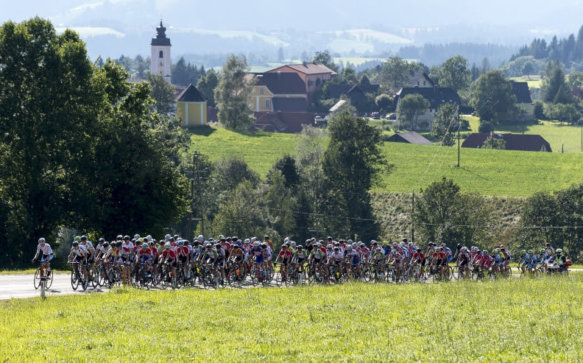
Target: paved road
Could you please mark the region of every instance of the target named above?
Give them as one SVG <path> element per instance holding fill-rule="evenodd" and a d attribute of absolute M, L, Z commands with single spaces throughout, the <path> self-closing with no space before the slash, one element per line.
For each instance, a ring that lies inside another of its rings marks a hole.
<path fill-rule="evenodd" d="M 34 290 L 33 281 L 34 276 L 31 274 L 25 274 L 23 275 L 0 275 L 0 300 L 4 300 L 14 298 L 21 298 L 40 297 L 40 290 Z M 51 288 L 46 293 L 47 296 L 54 296 L 77 293 L 78 294 L 82 294 L 83 292 L 73 290 L 70 283 L 70 274 L 55 274 Z M 96 289 L 88 288 L 87 293 L 106 291 L 106 289 Z"/>
<path fill-rule="evenodd" d="M 14 298 L 21 298 L 40 297 L 40 290 L 35 290 L 33 284 L 33 274 L 22 274 L 20 275 L 0 275 L 0 300 L 4 300 Z M 93 293 L 106 291 L 109 289 L 103 288 L 94 289 L 89 287 L 86 292 L 82 292 L 80 288 L 76 291 L 73 290 L 70 283 L 70 274 L 56 274 L 51 287 L 46 293 L 47 296 L 56 296 L 70 294 L 80 294 Z M 513 276 L 517 277 L 521 276 L 513 269 L 514 273 Z M 570 271 L 576 271 L 581 272 L 583 269 L 570 269 Z M 273 284 L 275 287 L 275 282 Z"/>

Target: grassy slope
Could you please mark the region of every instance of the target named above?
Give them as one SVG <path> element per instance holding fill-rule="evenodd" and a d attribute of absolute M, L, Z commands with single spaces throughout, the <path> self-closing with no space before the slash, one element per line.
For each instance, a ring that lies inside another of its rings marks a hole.
<path fill-rule="evenodd" d="M 381 189 L 396 192 L 409 192 L 414 189 L 418 190 L 443 177 L 453 178 L 464 190 L 476 192 L 486 195 L 513 196 L 528 196 L 537 191 L 550 190 L 558 190 L 580 181 L 579 177 L 583 171 L 583 156 L 578 154 L 539 153 L 489 150 L 462 149 L 461 168 L 456 168 L 457 156 L 457 148 L 412 145 L 396 143 L 385 143 L 383 150 L 389 162 L 394 165 L 391 175 L 384 178 Z M 253 169 L 264 175 L 278 158 L 287 153 L 294 154 L 297 141 L 297 136 L 289 134 L 267 133 L 238 133 L 219 128 L 205 128 L 192 135 L 192 147 L 208 155 L 214 160 L 231 155 L 241 155 Z"/>
<path fill-rule="evenodd" d="M 0 302 L 0 342 L 0 355 L 5 359 L 19 361 L 44 360 L 84 360 L 107 361 L 118 359 L 140 361 L 192 360 L 201 361 L 254 361 L 260 359 L 279 361 L 313 360 L 410 361 L 446 360 L 451 361 L 531 361 L 576 361 L 583 354 L 581 327 L 583 316 L 583 278 L 574 276 L 569 279 L 523 279 L 478 283 L 395 285 L 351 284 L 342 286 L 207 291 L 201 290 L 166 291 L 162 292 L 121 290 L 112 293 L 53 297 L 44 302 L 37 298 Z"/>

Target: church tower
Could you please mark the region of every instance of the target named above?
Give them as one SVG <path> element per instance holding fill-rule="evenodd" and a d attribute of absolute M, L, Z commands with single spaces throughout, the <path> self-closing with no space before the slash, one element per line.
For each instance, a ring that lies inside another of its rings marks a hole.
<path fill-rule="evenodd" d="M 165 78 L 168 83 L 171 83 L 171 52 L 170 54 L 171 46 L 170 39 L 166 37 L 165 33 L 166 29 L 163 25 L 162 21 L 160 21 L 160 25 L 156 28 L 157 33 L 156 37 L 151 40 L 151 68 L 150 70 L 151 74 L 161 74 Z"/>

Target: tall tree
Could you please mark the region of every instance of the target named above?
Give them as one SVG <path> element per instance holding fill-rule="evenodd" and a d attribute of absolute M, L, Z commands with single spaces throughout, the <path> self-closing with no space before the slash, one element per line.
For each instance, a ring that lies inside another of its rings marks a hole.
<path fill-rule="evenodd" d="M 334 62 L 332 57 L 328 51 L 329 50 L 326 50 L 322 52 L 318 51 L 314 56 L 311 61 L 313 63 L 322 64 L 329 68 L 330 69 L 336 72 L 340 72 L 338 67 Z"/>
<path fill-rule="evenodd" d="M 395 92 L 407 84 L 410 77 L 411 71 L 419 70 L 419 65 L 409 63 L 405 60 L 399 57 L 391 57 L 382 64 L 380 71 L 380 83 L 385 88 Z"/>
<path fill-rule="evenodd" d="M 472 94 L 471 102 L 481 120 L 497 122 L 500 116 L 512 111 L 516 102 L 516 96 L 513 94 L 510 82 L 506 80 L 503 74 L 499 71 L 489 71 L 480 77 L 477 81 L 476 86 Z"/>
<path fill-rule="evenodd" d="M 446 146 L 450 146 L 454 144 L 454 132 L 456 132 L 461 125 L 461 120 L 459 114 L 457 105 L 447 103 L 440 106 L 436 116 L 434 120 L 431 132 L 432 135 L 440 140 L 442 145 Z"/>
<path fill-rule="evenodd" d="M 150 95 L 155 101 L 155 106 L 156 110 L 160 113 L 167 113 L 175 109 L 175 96 L 174 87 L 167 82 L 164 77 L 160 74 L 148 74 L 148 81 L 150 85 L 151 92 Z"/>
<path fill-rule="evenodd" d="M 248 102 L 251 86 L 245 79 L 245 75 L 248 68 L 245 58 L 231 55 L 227 60 L 222 69 L 222 74 L 214 94 L 218 109 L 219 109 L 218 116 L 219 121 L 227 128 L 237 130 L 246 130 L 254 123 L 254 118 Z"/>
<path fill-rule="evenodd" d="M 386 161 L 381 151 L 382 139 L 380 130 L 369 125 L 366 119 L 354 117 L 348 114 L 342 114 L 331 123 L 329 127 L 330 141 L 323 158 L 323 171 L 325 176 L 326 204 L 325 212 L 329 231 L 340 233 L 355 233 L 364 240 L 378 238 L 378 225 L 373 216 L 369 191 L 386 164 Z"/>
<path fill-rule="evenodd" d="M 471 72 L 468 68 L 467 61 L 464 57 L 458 55 L 447 60 L 443 64 L 440 68 L 438 73 L 439 83 L 440 87 L 448 87 L 457 91 L 465 89 L 469 86 L 471 79 Z"/>
<path fill-rule="evenodd" d="M 563 71 L 561 63 L 558 61 L 553 62 L 548 62 L 545 71 L 542 88 L 543 96 L 543 100 L 546 102 L 554 102 L 558 92 L 565 83 L 565 75 Z M 561 100 L 565 97 L 561 96 L 560 98 Z"/>
<path fill-rule="evenodd" d="M 57 226 L 63 222 L 67 209 L 68 192 L 71 164 L 87 157 L 86 145 L 91 143 L 92 134 L 96 129 L 100 96 L 93 86 L 94 67 L 88 59 L 84 44 L 76 33 L 68 30 L 59 35 L 48 21 L 36 18 L 18 24 L 11 22 L 4 23 L 0 29 L 0 113 L 0 198 L 10 206 L 6 216 L 8 223 L 8 235 L 0 237 L 0 243 L 10 243 L 10 248 L 0 258 L 3 266 L 22 262 L 25 256 L 21 253 L 41 236 L 52 237 Z"/>
<path fill-rule="evenodd" d="M 404 97 L 399 101 L 398 106 L 397 112 L 399 117 L 399 127 L 412 130 L 417 130 L 417 123 L 419 116 L 427 112 L 431 104 L 422 96 L 418 94 L 409 94 Z"/>
<path fill-rule="evenodd" d="M 202 94 L 208 105 L 212 107 L 216 106 L 214 95 L 214 91 L 217 86 L 219 82 L 218 76 L 215 71 L 211 69 L 206 74 L 206 76 L 200 78 L 196 86 L 197 88 Z"/>

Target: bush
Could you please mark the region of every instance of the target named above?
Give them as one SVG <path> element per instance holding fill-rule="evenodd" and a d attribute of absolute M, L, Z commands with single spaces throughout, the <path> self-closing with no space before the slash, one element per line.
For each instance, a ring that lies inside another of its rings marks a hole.
<path fill-rule="evenodd" d="M 544 107 L 542 102 L 538 101 L 534 103 L 534 114 L 535 118 L 539 120 L 541 119 L 545 119 L 544 111 Z"/>
<path fill-rule="evenodd" d="M 480 123 L 479 130 L 477 130 L 481 133 L 486 133 L 494 131 L 494 127 L 492 123 L 487 121 L 481 121 Z"/>
<path fill-rule="evenodd" d="M 562 122 L 568 122 L 573 124 L 579 122 L 581 115 L 573 104 L 554 104 L 556 105 L 548 104 L 544 109 L 544 114 L 546 117 L 546 119 L 553 120 L 558 120 Z"/>

